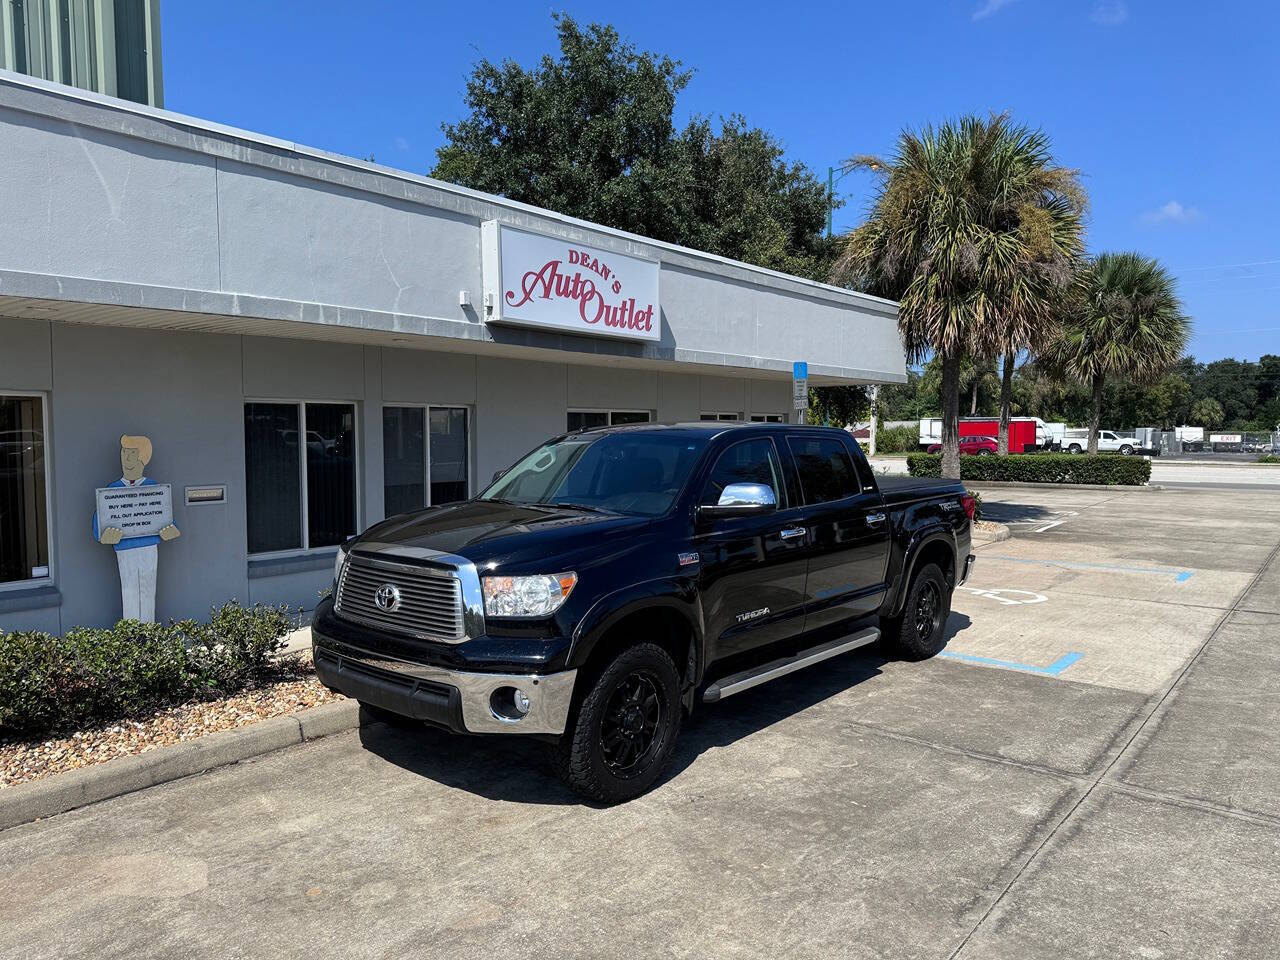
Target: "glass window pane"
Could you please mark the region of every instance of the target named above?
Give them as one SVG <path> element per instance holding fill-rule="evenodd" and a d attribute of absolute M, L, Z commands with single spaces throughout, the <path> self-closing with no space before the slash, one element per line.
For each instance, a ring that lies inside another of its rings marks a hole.
<path fill-rule="evenodd" d="M 301 491 L 299 475 L 299 410 L 296 404 L 268 403 L 245 403 L 246 503 L 249 553 L 258 553 L 301 548 Z"/>
<path fill-rule="evenodd" d="M 604 412 L 590 411 L 568 411 L 567 428 L 570 432 L 582 429 L 601 427 L 608 425 L 608 414 Z"/>
<path fill-rule="evenodd" d="M 610 414 L 610 425 L 621 425 L 637 423 L 646 423 L 650 421 L 650 415 L 648 411 L 615 411 Z"/>
<path fill-rule="evenodd" d="M 430 443 L 431 505 L 461 501 L 467 499 L 469 470 L 466 412 L 465 408 L 451 408 L 433 407 L 430 411 Z"/>
<path fill-rule="evenodd" d="M 859 493 L 859 488 L 849 456 L 843 444 L 837 439 L 807 438 L 789 438 L 788 443 L 794 457 L 806 503 L 815 504 L 841 499 Z"/>
<path fill-rule="evenodd" d="M 767 438 L 737 443 L 719 456 L 699 503 L 707 505 L 717 504 L 725 487 L 733 483 L 756 483 L 770 486 L 780 507 L 785 505 L 786 499 L 782 483 L 780 467 L 772 441 Z"/>
<path fill-rule="evenodd" d="M 48 554 L 47 530 L 48 526 L 43 426 L 43 400 L 38 397 L 0 396 L 0 582 L 11 582 L 47 576 Z"/>
<path fill-rule="evenodd" d="M 355 407 L 350 404 L 307 403 L 306 408 L 306 445 L 308 524 L 308 547 L 315 548 L 339 544 L 356 533 L 355 447 Z"/>
<path fill-rule="evenodd" d="M 383 407 L 384 487 L 385 515 L 391 516 L 423 508 L 427 505 L 425 481 L 425 410 L 417 407 Z"/>

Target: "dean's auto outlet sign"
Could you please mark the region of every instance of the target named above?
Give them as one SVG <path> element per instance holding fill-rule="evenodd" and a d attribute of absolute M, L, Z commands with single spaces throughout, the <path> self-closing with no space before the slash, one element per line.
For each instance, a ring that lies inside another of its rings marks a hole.
<path fill-rule="evenodd" d="M 486 317 L 488 321 L 592 335 L 655 341 L 660 338 L 659 293 L 659 263 L 520 230 L 490 221 L 482 227 L 486 297 Z"/>

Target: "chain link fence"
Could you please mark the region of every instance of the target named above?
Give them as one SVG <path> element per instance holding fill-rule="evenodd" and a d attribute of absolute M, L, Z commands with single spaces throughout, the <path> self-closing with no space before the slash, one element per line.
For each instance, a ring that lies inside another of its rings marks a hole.
<path fill-rule="evenodd" d="M 1206 432 L 1202 440 L 1195 441 L 1179 440 L 1173 430 L 1156 433 L 1160 455 L 1169 457 L 1190 456 L 1218 459 L 1253 460 L 1259 455 L 1280 453 L 1280 431 L 1268 433 L 1252 432 Z"/>

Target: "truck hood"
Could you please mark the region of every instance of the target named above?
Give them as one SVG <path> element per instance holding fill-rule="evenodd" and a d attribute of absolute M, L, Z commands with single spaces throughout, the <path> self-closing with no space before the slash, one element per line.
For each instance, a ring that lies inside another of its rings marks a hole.
<path fill-rule="evenodd" d="M 531 563 L 540 567 L 549 563 L 558 569 L 572 569 L 580 552 L 607 553 L 606 544 L 653 521 L 649 518 L 598 513 L 572 508 L 521 505 L 474 500 L 392 517 L 370 528 L 350 545 L 356 549 L 374 542 L 393 548 L 397 546 L 431 549 L 464 557 L 479 565 L 500 567 L 515 572 Z"/>

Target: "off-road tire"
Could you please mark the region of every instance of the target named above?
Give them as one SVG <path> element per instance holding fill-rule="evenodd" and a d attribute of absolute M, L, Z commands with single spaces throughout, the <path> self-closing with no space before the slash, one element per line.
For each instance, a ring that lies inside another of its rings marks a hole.
<path fill-rule="evenodd" d="M 952 593 L 941 570 L 936 564 L 931 563 L 917 569 L 914 574 L 901 612 L 897 617 L 882 619 L 882 638 L 885 644 L 901 658 L 914 661 L 928 659 L 941 651 L 945 643 L 946 625 L 950 610 Z M 928 591 L 934 591 L 935 610 L 927 618 L 923 616 L 922 601 Z M 932 626 L 924 631 L 922 622 L 926 619 Z"/>
<path fill-rule="evenodd" d="M 660 778 L 669 763 L 681 726 L 683 710 L 680 694 L 680 678 L 670 657 L 661 647 L 650 643 L 642 643 L 624 649 L 599 673 L 571 712 L 564 734 L 556 744 L 552 756 L 555 772 L 566 785 L 585 798 L 604 804 L 621 803 L 643 794 Z M 608 764 L 602 740 L 602 730 L 611 699 L 629 680 L 639 675 L 652 685 L 660 712 L 652 748 L 633 773 L 621 777 Z"/>

